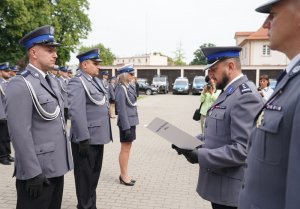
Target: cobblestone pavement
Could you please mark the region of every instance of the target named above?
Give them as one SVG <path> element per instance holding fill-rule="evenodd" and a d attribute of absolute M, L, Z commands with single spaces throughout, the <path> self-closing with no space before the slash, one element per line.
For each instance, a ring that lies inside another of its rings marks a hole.
<path fill-rule="evenodd" d="M 137 139 L 133 144 L 129 164 L 129 171 L 131 176 L 137 180 L 135 187 L 126 187 L 118 182 L 119 170 L 118 157 L 120 146 L 118 135 L 118 129 L 116 125 L 116 119 L 112 119 L 112 125 L 114 142 L 105 146 L 104 160 L 100 179 L 97 190 L 97 205 L 98 209 L 211 209 L 210 203 L 200 198 L 196 192 L 196 187 L 199 167 L 188 163 L 183 156 L 178 156 L 169 143 L 144 127 L 157 116 L 162 118 L 185 131 L 193 135 L 198 134 L 200 124 L 192 120 L 192 116 L 199 103 L 199 96 L 185 95 L 164 95 L 142 96 L 138 103 L 138 108 L 140 123 L 137 127 Z M 14 209 L 16 202 L 15 178 L 12 178 L 13 166 L 8 166 L 0 165 L 0 209 Z M 65 183 L 62 209 L 76 209 L 77 202 L 76 197 L 73 173 L 71 170 L 65 177 Z"/>

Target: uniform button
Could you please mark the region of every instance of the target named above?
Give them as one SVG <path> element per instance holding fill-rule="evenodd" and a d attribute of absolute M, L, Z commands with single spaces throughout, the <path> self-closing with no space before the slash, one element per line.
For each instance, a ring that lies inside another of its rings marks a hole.
<path fill-rule="evenodd" d="M 248 164 L 245 164 L 245 168 L 249 167 L 248 166 Z"/>
<path fill-rule="evenodd" d="M 244 189 L 245 185 L 243 183 L 242 185 L 242 189 Z"/>

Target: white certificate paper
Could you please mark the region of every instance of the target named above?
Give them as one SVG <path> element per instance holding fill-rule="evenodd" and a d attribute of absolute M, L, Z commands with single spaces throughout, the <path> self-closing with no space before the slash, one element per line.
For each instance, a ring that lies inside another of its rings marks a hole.
<path fill-rule="evenodd" d="M 203 142 L 196 138 L 181 130 L 173 125 L 162 119 L 157 117 L 157 118 L 153 119 L 147 127 L 147 128 L 165 139 L 171 143 L 176 145 L 178 147 L 183 149 L 187 149 L 191 150 L 203 144 Z"/>

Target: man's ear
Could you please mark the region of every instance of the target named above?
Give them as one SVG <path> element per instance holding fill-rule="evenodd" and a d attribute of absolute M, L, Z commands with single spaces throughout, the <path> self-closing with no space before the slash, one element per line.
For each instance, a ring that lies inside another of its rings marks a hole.
<path fill-rule="evenodd" d="M 29 53 L 31 56 L 32 57 L 35 59 L 37 59 L 37 50 L 35 46 L 33 46 L 33 47 L 29 49 Z"/>
<path fill-rule="evenodd" d="M 236 67 L 234 61 L 232 60 L 228 60 L 227 63 L 227 65 L 229 73 L 232 73 Z"/>

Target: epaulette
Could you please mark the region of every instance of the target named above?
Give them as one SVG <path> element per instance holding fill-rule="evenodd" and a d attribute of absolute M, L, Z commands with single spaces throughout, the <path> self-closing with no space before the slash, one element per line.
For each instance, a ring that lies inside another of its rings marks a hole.
<path fill-rule="evenodd" d="M 30 71 L 26 70 L 23 71 L 19 74 L 24 77 L 27 77 L 30 73 Z"/>
<path fill-rule="evenodd" d="M 241 94 L 248 93 L 252 92 L 251 88 L 245 83 L 244 83 L 239 86 L 239 87 Z"/>
<path fill-rule="evenodd" d="M 75 74 L 76 77 L 81 77 L 83 75 L 80 73 Z"/>

